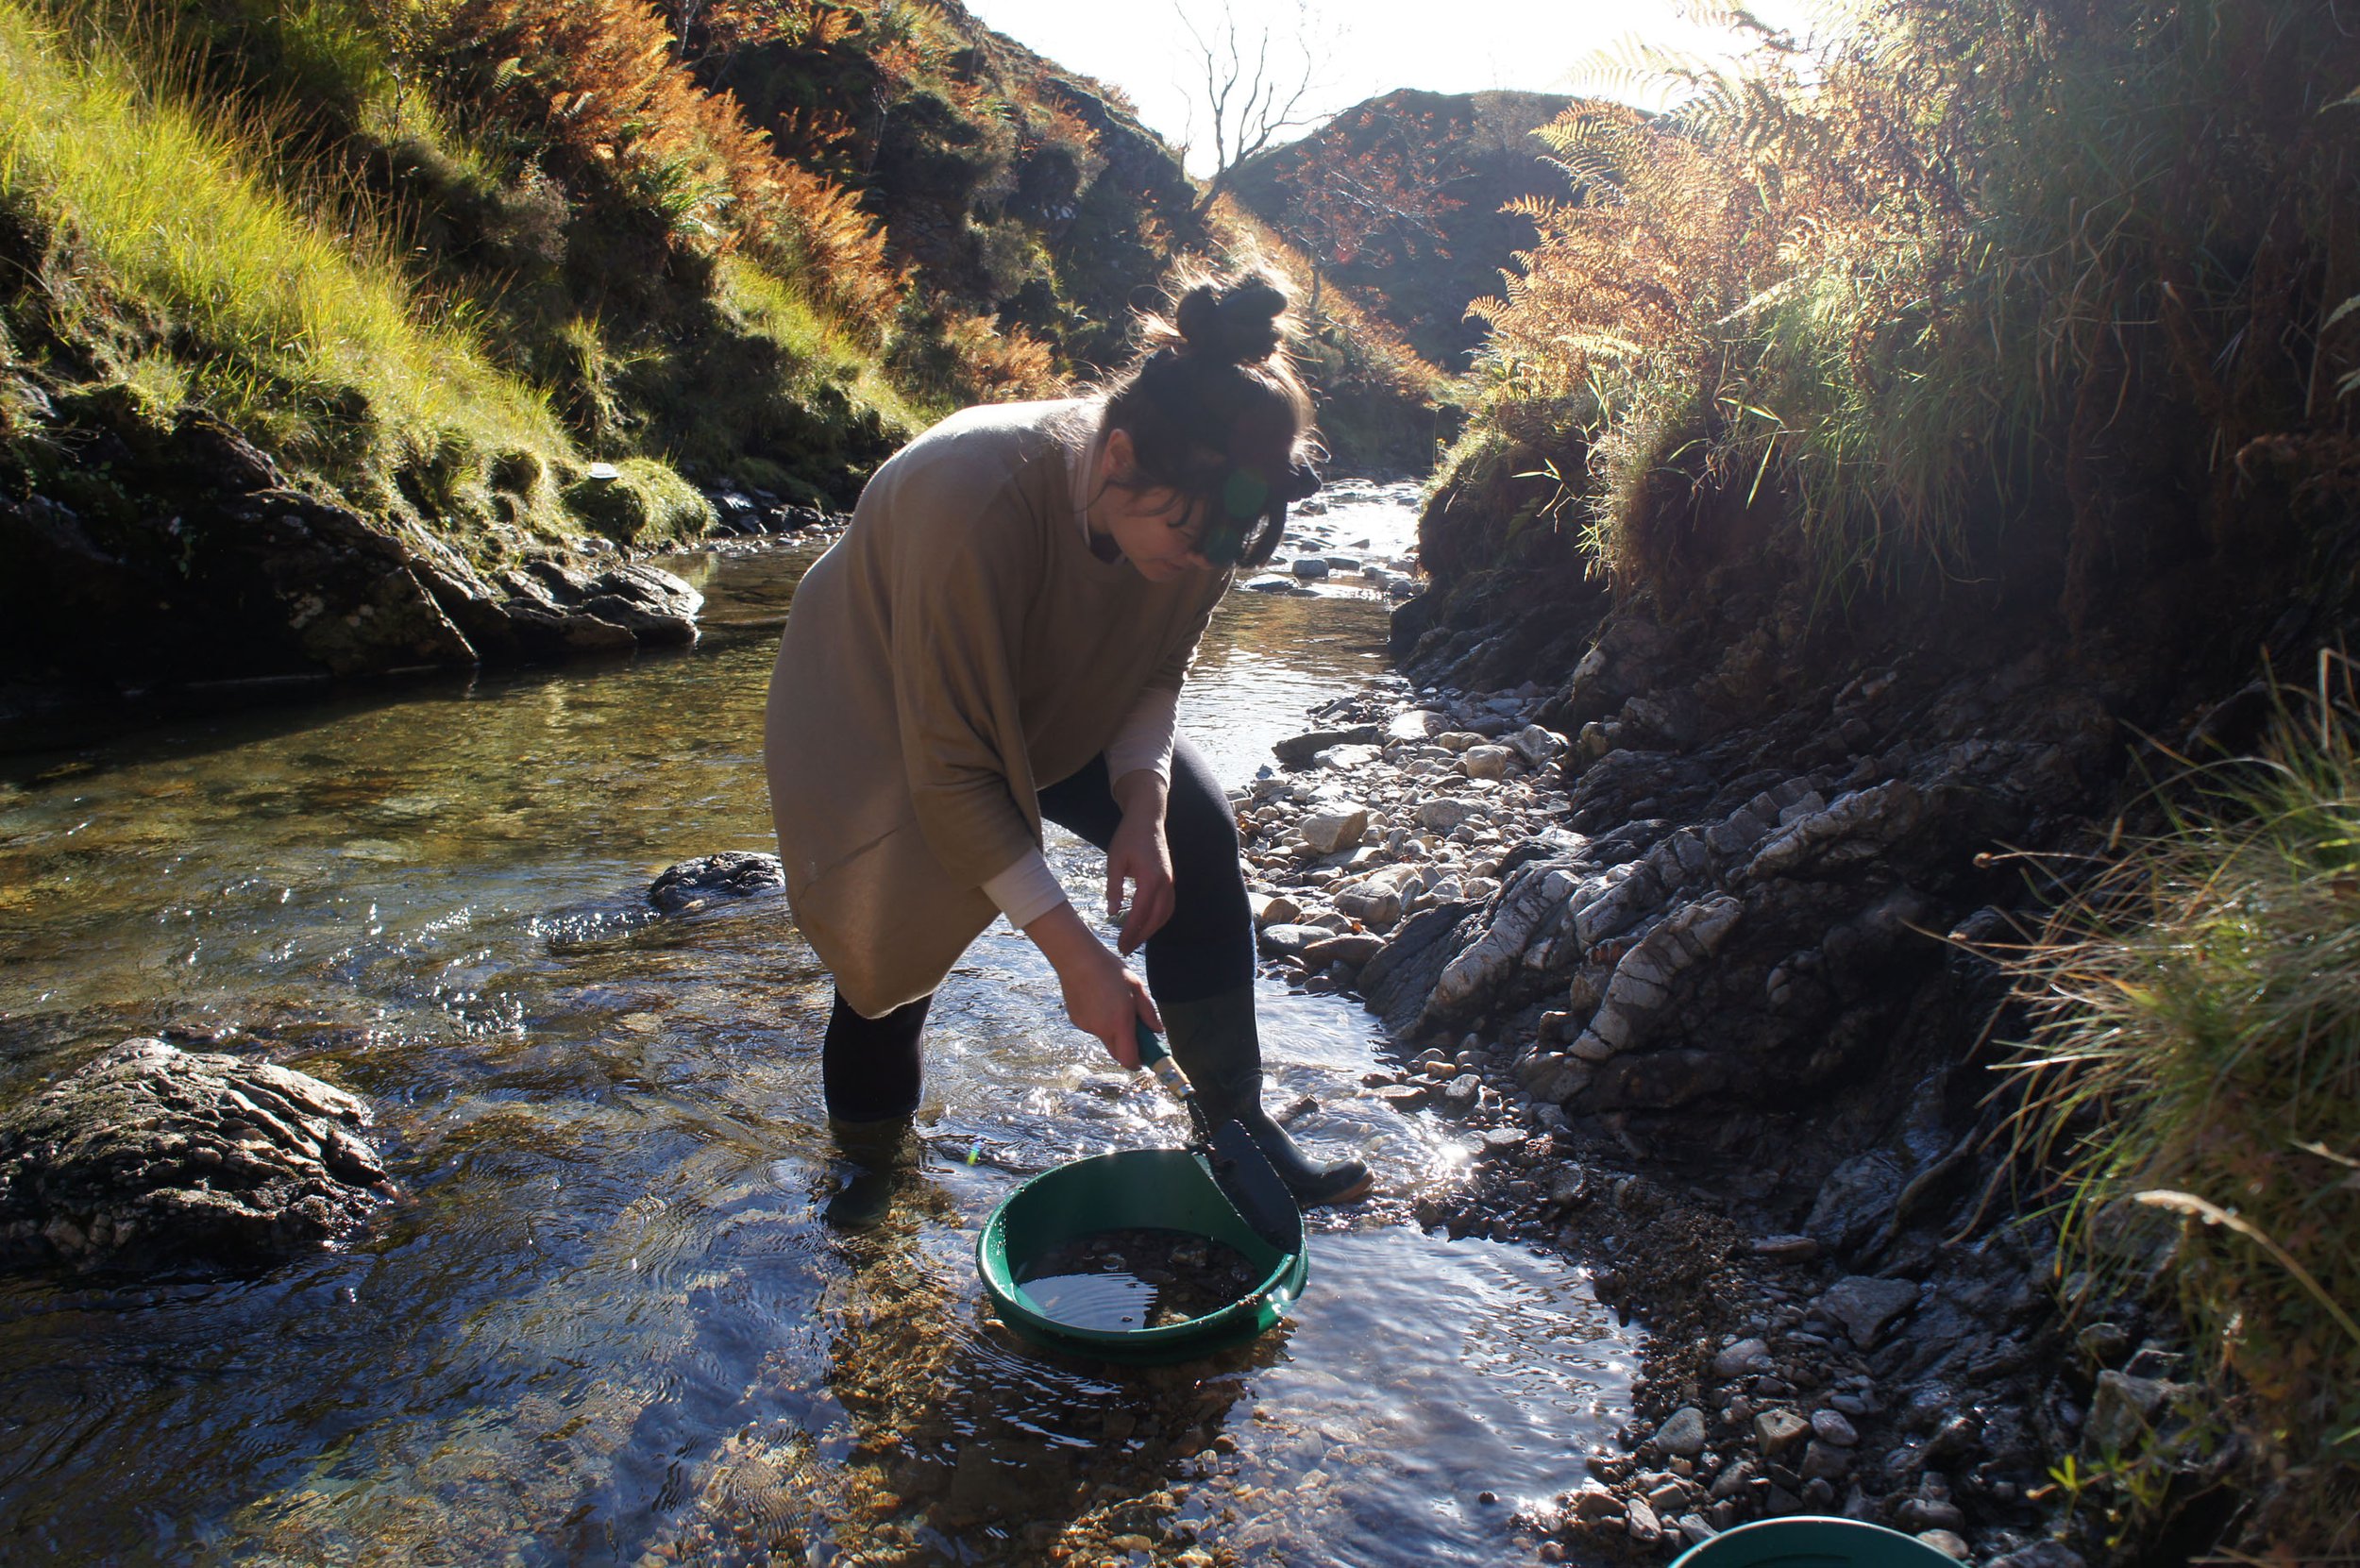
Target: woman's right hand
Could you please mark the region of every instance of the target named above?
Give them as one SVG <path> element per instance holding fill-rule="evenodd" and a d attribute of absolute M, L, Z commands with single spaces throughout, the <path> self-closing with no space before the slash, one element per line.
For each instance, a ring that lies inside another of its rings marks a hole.
<path fill-rule="evenodd" d="M 1138 1068 L 1136 1024 L 1142 1020 L 1160 1033 L 1161 1020 L 1143 982 L 1086 926 L 1070 902 L 1059 904 L 1026 927 L 1025 933 L 1050 960 L 1059 978 L 1068 1017 L 1076 1027 L 1099 1038 L 1115 1060 L 1126 1069 Z"/>

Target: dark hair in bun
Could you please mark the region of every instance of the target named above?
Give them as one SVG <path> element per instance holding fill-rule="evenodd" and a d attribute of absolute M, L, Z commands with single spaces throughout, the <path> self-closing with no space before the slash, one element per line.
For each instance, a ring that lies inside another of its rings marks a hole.
<path fill-rule="evenodd" d="M 1308 458 L 1316 448 L 1311 398 L 1282 346 L 1288 326 L 1289 294 L 1270 274 L 1255 268 L 1222 278 L 1184 277 L 1170 318 L 1149 315 L 1141 321 L 1141 354 L 1104 392 L 1104 430 L 1126 431 L 1138 462 L 1129 489 L 1169 489 L 1210 504 L 1211 520 L 1202 551 L 1218 563 L 1255 566 L 1268 561 L 1283 532 L 1286 505 L 1312 494 L 1319 482 Z"/>
<path fill-rule="evenodd" d="M 1174 325 L 1189 352 L 1241 366 L 1271 359 L 1280 345 L 1279 319 L 1290 304 L 1286 294 L 1263 274 L 1250 274 L 1224 287 L 1210 282 L 1199 283 L 1179 299 L 1174 313 Z"/>

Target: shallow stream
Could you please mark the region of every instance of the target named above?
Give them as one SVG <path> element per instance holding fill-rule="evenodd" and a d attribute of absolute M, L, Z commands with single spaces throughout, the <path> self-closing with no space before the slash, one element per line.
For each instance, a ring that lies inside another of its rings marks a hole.
<path fill-rule="evenodd" d="M 1179 1141 L 1180 1119 L 1064 1023 L 1054 978 L 1022 938 L 996 928 L 944 987 L 930 1026 L 926 1159 L 877 1230 L 838 1236 L 818 1219 L 835 1180 L 817 1085 L 828 983 L 776 897 L 659 919 L 642 891 L 662 866 L 713 851 L 771 847 L 759 763 L 760 713 L 779 620 L 809 554 L 784 550 L 689 563 L 709 599 L 707 638 L 692 652 L 398 686 L 228 717 L 165 718 L 72 748 L 0 756 L 0 1100 L 12 1100 L 131 1034 L 276 1041 L 274 1056 L 370 1097 L 404 1197 L 366 1239 L 262 1274 L 126 1286 L 37 1274 L 0 1281 L 0 1559 L 72 1562 L 892 1562 L 1174 1561 L 1197 1544 L 1255 1563 L 1413 1565 L 1510 1560 L 1514 1507 L 1576 1483 L 1583 1452 L 1624 1417 L 1634 1343 L 1565 1264 L 1509 1245 L 1429 1237 L 1377 1211 L 1322 1221 L 1306 1295 L 1281 1329 L 1223 1359 L 1142 1374 L 1066 1363 L 1026 1348 L 990 1317 L 971 1265 L 976 1227 L 1023 1173 L 1087 1152 Z M 1311 599 L 1233 593 L 1193 671 L 1181 720 L 1232 783 L 1246 780 L 1312 703 L 1353 689 L 1382 667 L 1382 599 L 1338 590 Z M 1264 985 L 1265 1042 L 1278 1088 L 1318 1100 L 1297 1135 L 1363 1155 L 1395 1196 L 1453 1180 L 1470 1140 L 1446 1121 L 1394 1114 L 1357 1085 L 1385 1047 L 1355 1003 Z M 1400 549 L 1410 516 L 1398 490 L 1347 495 L 1313 527 L 1339 549 Z M 1084 911 L 1104 906 L 1098 857 L 1068 840 L 1052 856 Z"/>

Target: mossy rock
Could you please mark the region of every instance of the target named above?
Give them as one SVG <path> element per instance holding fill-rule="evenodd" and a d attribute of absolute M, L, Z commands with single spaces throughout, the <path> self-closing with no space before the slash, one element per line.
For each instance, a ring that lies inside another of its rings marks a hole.
<path fill-rule="evenodd" d="M 491 462 L 488 477 L 492 489 L 521 497 L 529 497 L 538 491 L 547 475 L 548 465 L 539 453 L 526 448 L 515 448 L 501 452 Z"/>
<path fill-rule="evenodd" d="M 567 486 L 561 495 L 565 507 L 588 527 L 620 545 L 644 545 L 702 537 L 717 521 L 717 515 L 707 499 L 665 464 L 646 459 L 627 459 L 615 464 L 616 476 L 611 480 L 583 478 Z"/>

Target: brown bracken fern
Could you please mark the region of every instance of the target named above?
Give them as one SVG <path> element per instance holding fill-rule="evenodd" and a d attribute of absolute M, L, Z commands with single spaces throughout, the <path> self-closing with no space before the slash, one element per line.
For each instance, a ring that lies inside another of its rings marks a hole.
<path fill-rule="evenodd" d="M 853 193 L 776 153 L 747 122 L 730 94 L 702 90 L 677 59 L 675 39 L 658 14 L 637 0 L 463 0 L 442 19 L 448 37 L 492 62 L 478 103 L 546 130 L 586 175 L 621 181 L 666 214 L 672 246 L 711 257 L 743 246 L 770 261 L 872 341 L 882 340 L 904 285 L 885 258 L 883 236 Z"/>

